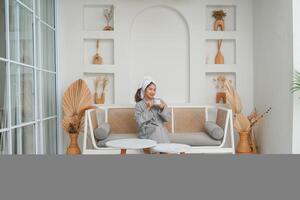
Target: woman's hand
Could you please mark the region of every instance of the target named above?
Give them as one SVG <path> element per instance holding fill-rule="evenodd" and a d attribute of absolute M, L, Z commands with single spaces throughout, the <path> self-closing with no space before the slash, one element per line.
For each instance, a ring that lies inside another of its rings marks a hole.
<path fill-rule="evenodd" d="M 160 110 L 162 111 L 166 105 L 166 104 L 162 99 L 160 100 L 161 102 L 159 106 Z"/>
<path fill-rule="evenodd" d="M 146 102 L 147 108 L 147 110 L 150 111 L 153 106 L 154 105 L 152 101 L 148 101 Z"/>

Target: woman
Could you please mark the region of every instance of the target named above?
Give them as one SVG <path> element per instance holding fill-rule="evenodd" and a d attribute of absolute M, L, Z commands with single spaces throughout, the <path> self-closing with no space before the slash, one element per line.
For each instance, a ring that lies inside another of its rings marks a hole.
<path fill-rule="evenodd" d="M 156 83 L 150 77 L 146 77 L 141 83 L 140 87 L 137 91 L 135 97 L 136 104 L 135 109 L 135 119 L 139 129 L 139 138 L 155 140 L 158 143 L 169 143 L 170 141 L 167 130 L 164 126 L 164 122 L 167 122 L 170 118 L 170 112 L 167 107 L 166 103 L 162 100 L 160 100 L 160 104 L 154 105 L 154 99 L 156 92 Z"/>

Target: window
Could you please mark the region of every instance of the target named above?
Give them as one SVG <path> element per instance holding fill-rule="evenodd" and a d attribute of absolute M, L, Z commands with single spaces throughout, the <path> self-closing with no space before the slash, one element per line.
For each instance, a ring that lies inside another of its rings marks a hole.
<path fill-rule="evenodd" d="M 56 154 L 57 126 L 57 80 L 55 46 L 55 35 L 56 31 L 55 24 L 55 0 L 4 0 L 0 2 L 0 95 L 0 153 L 5 154 Z"/>

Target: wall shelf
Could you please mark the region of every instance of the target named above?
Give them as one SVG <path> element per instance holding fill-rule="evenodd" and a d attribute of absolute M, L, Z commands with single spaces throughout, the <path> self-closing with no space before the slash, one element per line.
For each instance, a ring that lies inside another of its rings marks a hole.
<path fill-rule="evenodd" d="M 223 39 L 221 49 L 221 51 L 224 57 L 224 64 L 236 64 L 236 40 L 234 39 Z M 215 62 L 215 57 L 217 54 L 217 39 L 207 39 L 206 42 L 206 47 L 205 64 L 214 64 Z"/>
<path fill-rule="evenodd" d="M 232 31 L 226 31 L 228 32 L 222 31 L 206 31 L 203 36 L 206 39 L 230 39 L 237 38 L 239 35 L 239 33 Z"/>
<path fill-rule="evenodd" d="M 85 65 L 84 68 L 84 73 L 114 73 L 116 72 L 116 68 L 118 68 L 114 65 L 100 65 L 93 64 L 89 65 Z"/>
<path fill-rule="evenodd" d="M 225 75 L 225 76 L 227 79 L 232 81 L 232 84 L 235 88 L 236 84 L 236 72 L 206 72 L 205 76 L 206 78 L 206 102 L 210 104 L 212 103 L 216 103 L 216 99 L 215 101 L 217 91 L 216 84 L 217 83 L 213 80 L 216 78 L 220 75 Z"/>
<path fill-rule="evenodd" d="M 105 96 L 106 94 L 105 101 L 105 105 L 108 104 L 114 104 L 115 100 L 115 93 L 114 95 L 115 89 L 115 75 L 112 73 L 86 73 L 85 71 L 84 75 L 84 79 L 87 83 L 92 93 L 94 99 L 95 89 L 95 82 L 96 78 L 101 78 L 99 79 L 107 78 L 108 80 L 105 91 Z M 98 94 L 99 96 L 102 92 L 102 87 L 101 83 L 99 85 Z"/>
<path fill-rule="evenodd" d="M 112 9 L 114 13 L 114 5 L 108 5 L 90 4 L 88 5 L 84 5 L 83 8 L 83 30 L 88 31 L 102 31 L 103 29 L 106 25 L 106 20 L 104 16 L 104 9 Z M 114 15 L 113 13 L 112 21 L 111 19 L 110 25 L 113 27 L 114 27 Z M 112 31 L 108 31 L 106 32 L 110 32 Z"/>
<path fill-rule="evenodd" d="M 99 37 L 100 44 L 99 42 L 100 48 L 99 53 L 103 60 L 103 65 L 114 65 L 114 56 L 115 52 L 114 45 L 114 39 L 100 39 Z M 97 51 L 96 44 L 97 46 L 97 39 L 84 39 L 84 64 L 86 65 L 90 65 L 93 63 L 93 59 Z"/>
<path fill-rule="evenodd" d="M 238 65 L 236 64 L 222 64 L 224 65 L 216 64 L 206 64 L 205 67 L 205 71 L 208 73 L 225 72 L 227 73 L 228 72 L 233 72 L 238 70 Z"/>
<path fill-rule="evenodd" d="M 224 18 L 225 24 L 225 31 L 236 31 L 236 6 L 234 5 L 207 5 L 206 8 L 206 31 L 213 31 L 213 30 L 215 19 L 212 15 L 214 10 L 222 10 L 226 13 L 226 17 Z"/>
<path fill-rule="evenodd" d="M 83 39 L 99 39 L 97 38 L 108 39 L 115 38 L 116 33 L 113 31 L 84 31 L 83 34 Z"/>

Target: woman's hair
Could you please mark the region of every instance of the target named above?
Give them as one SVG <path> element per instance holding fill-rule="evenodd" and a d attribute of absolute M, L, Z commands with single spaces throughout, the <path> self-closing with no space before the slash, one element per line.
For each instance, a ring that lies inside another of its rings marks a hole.
<path fill-rule="evenodd" d="M 135 95 L 135 99 L 136 103 L 140 102 L 142 100 L 141 93 L 142 88 L 139 88 L 136 93 Z M 145 90 L 147 90 L 148 87 L 153 84 L 154 85 L 155 85 L 152 81 L 146 88 Z"/>

